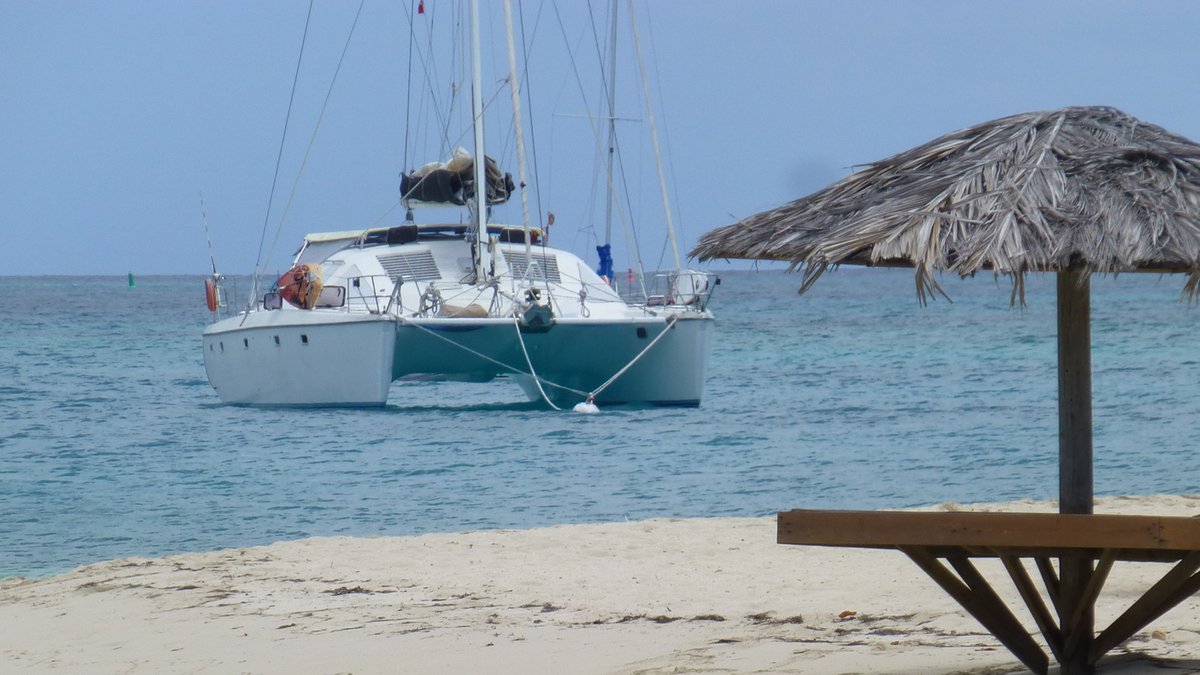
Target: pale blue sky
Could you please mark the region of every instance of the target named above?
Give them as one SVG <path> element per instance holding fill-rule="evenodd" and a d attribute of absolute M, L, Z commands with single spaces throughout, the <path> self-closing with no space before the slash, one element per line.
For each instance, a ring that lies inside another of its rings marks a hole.
<path fill-rule="evenodd" d="M 1200 65 L 1200 3 L 1114 1 L 739 1 L 657 0 L 638 10 L 644 50 L 654 53 L 656 117 L 669 141 L 672 195 L 686 251 L 702 232 L 818 189 L 850 170 L 958 128 L 1008 114 L 1073 105 L 1112 105 L 1190 138 L 1200 139 L 1195 71 Z M 203 274 L 210 266 L 198 195 L 204 193 L 217 264 L 224 273 L 249 273 L 254 267 L 308 2 L 208 0 L 0 1 L 0 242 L 6 254 L 1 274 Z M 303 233 L 398 223 L 403 213 L 384 214 L 396 203 L 405 136 L 408 29 L 404 3 L 368 0 L 268 269 L 281 270 Z M 530 73 L 543 209 L 557 213 L 552 243 L 587 255 L 599 228 L 593 140 L 565 46 L 571 42 L 592 106 L 598 97 L 597 61 L 582 0 L 559 0 L 560 28 L 552 3 L 523 0 L 526 28 L 533 35 Z M 317 0 L 267 239 L 269 248 L 356 9 L 358 0 Z M 653 267 L 662 256 L 661 212 L 647 132 L 633 122 L 621 124 L 645 259 Z M 496 98 L 489 114 L 489 147 L 515 175 L 508 129 L 500 3 L 485 1 L 487 85 Z M 445 157 L 428 133 L 428 99 L 413 95 L 409 167 Z M 622 55 L 618 116 L 643 119 L 635 64 Z M 447 2 L 425 0 L 430 12 L 416 21 L 437 21 L 438 30 L 455 24 Z M 439 96 L 447 89 L 455 71 L 439 56 Z M 630 261 L 618 224 L 614 238 L 618 269 Z M 520 218 L 515 202 L 496 211 L 499 219 Z M 414 70 L 414 90 L 427 86 Z"/>

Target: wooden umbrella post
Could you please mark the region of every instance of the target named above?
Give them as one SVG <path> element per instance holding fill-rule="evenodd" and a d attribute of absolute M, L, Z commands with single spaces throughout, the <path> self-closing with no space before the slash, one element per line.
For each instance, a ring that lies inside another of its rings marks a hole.
<path fill-rule="evenodd" d="M 1060 472 L 1060 513 L 1091 514 L 1093 510 L 1093 471 L 1090 315 L 1090 281 L 1087 271 L 1073 268 L 1057 273 L 1058 322 L 1059 424 Z"/>
<path fill-rule="evenodd" d="M 1090 280 L 1088 271 L 1073 267 L 1057 273 L 1058 327 L 1060 507 L 1062 514 L 1091 514 L 1093 510 L 1093 461 L 1090 345 Z M 1060 558 L 1061 591 L 1060 620 L 1064 635 L 1071 636 L 1069 653 L 1061 654 L 1062 674 L 1075 675 L 1094 672 L 1088 661 L 1094 636 L 1094 599 L 1086 599 L 1086 590 L 1093 571 L 1093 560 L 1080 558 Z"/>

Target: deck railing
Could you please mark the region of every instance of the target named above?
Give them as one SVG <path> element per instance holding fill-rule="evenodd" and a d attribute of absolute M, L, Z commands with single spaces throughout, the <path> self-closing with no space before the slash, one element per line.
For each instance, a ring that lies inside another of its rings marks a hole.
<path fill-rule="evenodd" d="M 672 270 L 651 273 L 646 275 L 644 284 L 637 283 L 636 277 L 632 277 L 622 286 L 618 283 L 618 290 L 622 298 L 631 305 L 643 305 L 649 307 L 666 307 L 694 309 L 701 312 L 705 310 L 715 288 L 721 281 L 715 273 L 687 270 L 677 272 Z"/>

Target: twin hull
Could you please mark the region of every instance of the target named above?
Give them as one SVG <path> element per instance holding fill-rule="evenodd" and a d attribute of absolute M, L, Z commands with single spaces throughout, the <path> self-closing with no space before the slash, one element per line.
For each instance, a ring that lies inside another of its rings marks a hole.
<path fill-rule="evenodd" d="M 311 317 L 310 313 L 290 312 L 255 312 L 245 317 L 233 317 L 213 324 L 203 333 L 203 352 L 208 378 L 223 402 L 254 405 L 334 405 L 357 406 L 382 405 L 386 400 L 392 379 L 391 368 L 396 342 L 394 321 L 381 315 L 342 315 L 311 323 L 295 320 L 291 317 Z"/>
<path fill-rule="evenodd" d="M 558 319 L 543 331 L 520 331 L 513 319 L 401 319 L 387 315 L 328 314 L 319 312 L 256 312 L 214 323 L 203 333 L 205 364 L 209 379 L 224 403 L 291 406 L 366 406 L 386 404 L 392 380 L 415 376 L 432 376 L 458 380 L 486 381 L 500 374 L 511 374 L 532 401 L 542 398 L 529 367 L 539 377 L 546 395 L 561 406 L 577 402 L 632 362 L 631 366 L 595 398 L 599 404 L 638 403 L 661 405 L 698 405 L 701 399 L 712 324 L 710 315 L 683 315 L 672 325 L 663 317 L 612 319 Z M 665 329 L 669 333 L 650 346 Z"/>

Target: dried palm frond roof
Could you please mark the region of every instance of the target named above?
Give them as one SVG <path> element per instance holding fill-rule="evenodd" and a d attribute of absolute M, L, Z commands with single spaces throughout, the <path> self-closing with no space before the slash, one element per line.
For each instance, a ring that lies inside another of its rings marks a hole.
<path fill-rule="evenodd" d="M 730 258 L 785 260 L 804 271 L 803 292 L 828 268 L 841 264 L 914 266 L 920 298 L 941 291 L 932 274 L 936 269 L 967 276 L 983 269 L 1013 275 L 1013 301 L 1024 298 L 1024 272 L 1075 269 L 1105 273 L 1133 271 L 1188 272 L 1184 293 L 1195 299 L 1200 288 L 1200 145 L 1110 107 L 1075 107 L 1014 115 L 964 129 L 870 165 L 813 194 L 705 234 L 690 255 L 699 259 Z"/>

